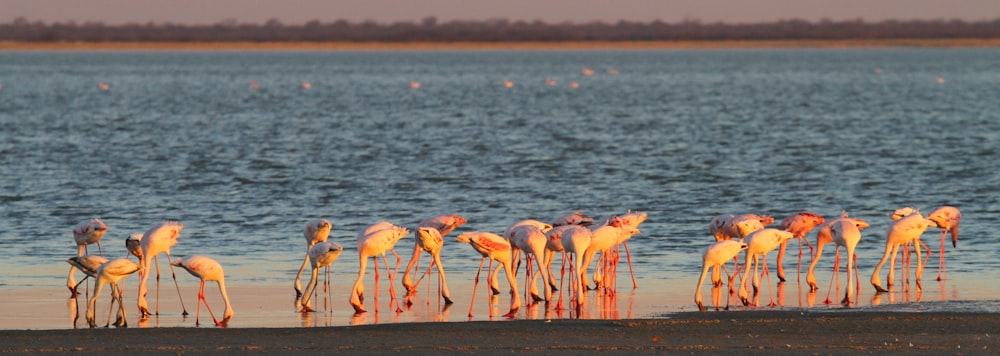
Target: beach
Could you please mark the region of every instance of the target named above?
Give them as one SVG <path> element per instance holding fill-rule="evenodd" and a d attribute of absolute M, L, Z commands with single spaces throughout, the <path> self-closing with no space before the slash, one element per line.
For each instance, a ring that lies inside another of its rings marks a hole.
<path fill-rule="evenodd" d="M 310 328 L 179 328 L 0 331 L 0 353 L 112 353 L 137 352 L 180 353 L 269 353 L 349 351 L 354 353 L 421 352 L 477 354 L 528 353 L 565 354 L 592 351 L 619 353 L 649 352 L 694 354 L 732 352 L 763 354 L 822 354 L 856 352 L 937 354 L 993 353 L 1000 345 L 1000 339 L 993 334 L 1000 329 L 1000 317 L 996 314 L 950 313 L 864 313 L 776 311 L 744 311 L 740 312 L 693 312 L 672 314 L 663 318 L 618 320 L 532 320 L 501 322 L 402 323 L 398 324 Z"/>

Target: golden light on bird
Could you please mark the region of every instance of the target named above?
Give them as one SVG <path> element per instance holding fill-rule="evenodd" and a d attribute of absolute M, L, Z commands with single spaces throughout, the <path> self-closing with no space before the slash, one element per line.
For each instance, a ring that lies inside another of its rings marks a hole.
<path fill-rule="evenodd" d="M 421 84 L 418 82 L 414 81 L 410 81 L 410 88 L 412 89 L 416 89 L 420 88 Z"/>
<path fill-rule="evenodd" d="M 940 84 L 941 84 L 945 83 L 945 79 L 943 77 L 939 76 L 936 77 L 936 82 Z"/>
<path fill-rule="evenodd" d="M 110 85 L 106 83 L 102 82 L 99 82 L 98 84 L 98 88 L 103 91 L 107 91 L 110 89 Z"/>
<path fill-rule="evenodd" d="M 261 88 L 261 87 L 258 83 L 251 79 L 249 87 L 253 90 L 257 90 Z"/>
<path fill-rule="evenodd" d="M 311 83 L 307 82 L 302 82 L 300 85 L 301 88 L 304 89 L 311 89 L 312 87 Z"/>
<path fill-rule="evenodd" d="M 508 80 L 504 80 L 503 82 L 503 86 L 506 88 L 512 88 L 514 87 L 514 83 L 513 82 Z"/>
<path fill-rule="evenodd" d="M 579 88 L 579 84 L 576 82 L 574 81 L 569 83 L 570 88 L 575 89 Z"/>
<path fill-rule="evenodd" d="M 582 74 L 586 76 L 590 76 L 594 74 L 594 70 L 589 68 L 586 68 L 582 69 Z"/>

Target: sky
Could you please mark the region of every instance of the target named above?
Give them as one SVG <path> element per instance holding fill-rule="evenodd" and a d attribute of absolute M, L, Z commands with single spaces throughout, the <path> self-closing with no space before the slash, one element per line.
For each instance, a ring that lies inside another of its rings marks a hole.
<path fill-rule="evenodd" d="M 692 19 L 708 22 L 747 23 L 768 22 L 786 19 L 802 19 L 810 21 L 863 19 L 867 21 L 957 19 L 971 21 L 1000 19 L 1000 0 L 692 0 L 364 0 L 37 0 L 0 0 L 0 22 L 9 22 L 20 16 L 32 21 L 57 22 L 85 22 L 100 21 L 107 24 L 140 23 L 211 24 L 230 19 L 243 23 L 263 23 L 272 18 L 287 24 L 301 24 L 311 20 L 327 22 L 343 19 L 354 22 L 369 20 L 384 23 L 405 21 L 418 22 L 425 17 L 434 16 L 441 22 L 456 20 L 481 20 L 505 18 L 511 20 L 584 23 L 593 21 L 614 22 L 621 20 L 646 22 L 657 20 L 671 23 Z"/>

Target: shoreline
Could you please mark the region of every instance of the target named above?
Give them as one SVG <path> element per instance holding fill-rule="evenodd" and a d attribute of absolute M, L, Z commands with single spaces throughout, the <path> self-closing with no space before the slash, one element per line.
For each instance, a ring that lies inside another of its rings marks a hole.
<path fill-rule="evenodd" d="M 979 313 L 931 312 L 924 313 L 880 312 L 851 313 L 796 311 L 743 311 L 739 312 L 685 312 L 654 319 L 590 320 L 557 319 L 545 320 L 404 323 L 370 325 L 303 328 L 154 328 L 50 330 L 0 330 L 0 352 L 8 353 L 133 352 L 137 351 L 180 352 L 240 352 L 350 351 L 368 354 L 405 351 L 463 353 L 513 353 L 522 352 L 575 353 L 588 350 L 623 353 L 656 352 L 716 353 L 730 351 L 745 353 L 787 354 L 843 352 L 915 352 L 924 354 L 990 352 L 1000 347 L 1000 336 L 989 334 L 1000 329 L 1000 314 Z"/>
<path fill-rule="evenodd" d="M 612 42 L 603 41 L 587 42 L 401 42 L 397 43 L 377 42 L 24 42 L 0 41 L 0 51 L 382 51 L 405 50 L 594 50 L 695 49 L 760 48 L 975 48 L 1000 47 L 1000 39 L 850 39 L 846 40 L 753 40 L 737 41 L 731 40 L 709 41 L 634 41 Z"/>

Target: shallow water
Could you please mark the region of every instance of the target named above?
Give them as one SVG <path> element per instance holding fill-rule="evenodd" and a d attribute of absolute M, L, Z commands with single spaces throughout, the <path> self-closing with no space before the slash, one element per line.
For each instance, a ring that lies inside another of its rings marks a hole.
<path fill-rule="evenodd" d="M 762 49 L 750 50 L 585 51 L 266 52 L 0 52 L 0 218 L 0 285 L 3 291 L 26 298 L 3 303 L 32 302 L 58 311 L 56 325 L 29 316 L 0 328 L 68 328 L 64 259 L 75 254 L 70 229 L 79 221 L 99 216 L 111 227 L 102 244 L 106 255 L 125 256 L 122 239 L 164 220 L 179 220 L 186 226 L 173 255 L 203 254 L 224 264 L 229 285 L 245 289 L 266 288 L 253 298 L 275 301 L 246 304 L 233 297 L 238 313 L 232 326 L 258 326 L 298 322 L 290 283 L 305 251 L 302 230 L 306 221 L 323 216 L 335 224 L 330 238 L 347 248 L 334 267 L 333 326 L 352 323 L 346 296 L 357 269 L 354 237 L 359 230 L 382 219 L 412 227 L 428 216 L 458 213 L 469 219 L 458 231 L 502 231 L 509 223 L 526 218 L 546 220 L 579 209 L 598 218 L 637 209 L 650 215 L 629 245 L 639 285 L 633 292 L 624 267 L 619 278 L 618 314 L 591 302 L 590 317 L 652 316 L 693 308 L 692 296 L 700 267 L 700 249 L 713 242 L 706 225 L 717 214 L 750 212 L 784 217 L 806 209 L 830 218 L 845 210 L 871 223 L 857 251 L 863 284 L 858 307 L 948 301 L 934 308 L 965 310 L 969 301 L 995 300 L 999 287 L 996 237 L 998 176 L 1000 49 Z M 889 212 L 904 205 L 928 210 L 939 205 L 955 205 L 964 212 L 958 249 L 948 247 L 948 281 L 935 282 L 939 239 L 933 227 L 923 238 L 936 251 L 924 275 L 922 296 L 898 291 L 875 302 L 866 281 L 882 254 Z M 455 242 L 451 234 L 443 254 L 456 304 L 446 319 L 410 311 L 393 318 L 383 311 L 378 321 L 467 320 L 468 291 L 479 259 L 470 247 Z M 828 251 L 820 265 L 818 302 L 810 307 L 794 278 L 787 282 L 785 307 L 822 308 L 833 254 Z M 412 244 L 412 234 L 396 248 L 406 263 Z M 196 279 L 178 271 L 183 288 L 196 288 Z M 994 303 L 975 302 L 976 310 L 996 310 Z M 98 81 L 111 84 L 108 91 L 97 90 Z M 558 87 L 546 86 L 545 77 L 558 81 Z M 165 304 L 177 297 L 165 290 Z"/>

